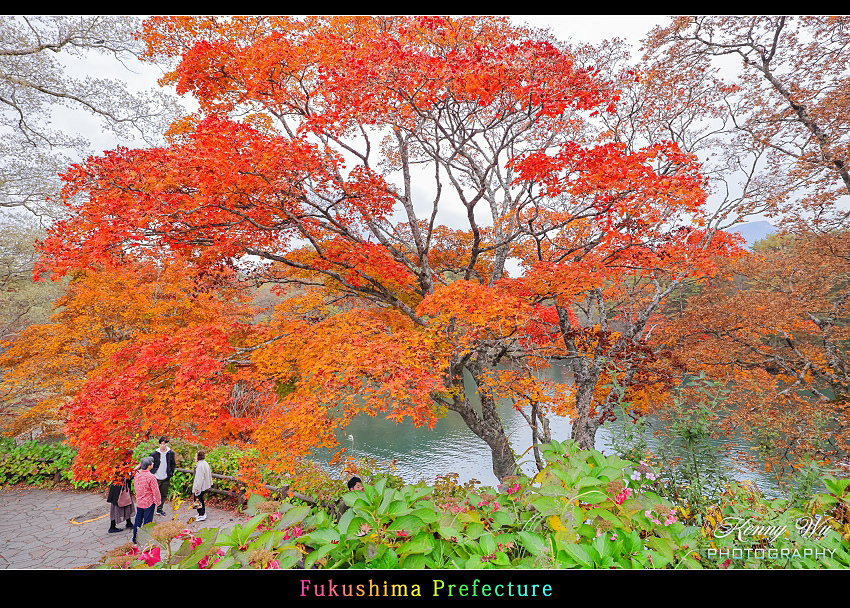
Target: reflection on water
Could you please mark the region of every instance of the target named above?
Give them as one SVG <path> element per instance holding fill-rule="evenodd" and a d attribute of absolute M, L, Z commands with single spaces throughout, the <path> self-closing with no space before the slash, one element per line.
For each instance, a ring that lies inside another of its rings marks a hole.
<path fill-rule="evenodd" d="M 355 458 L 369 458 L 385 463 L 395 462 L 395 471 L 409 482 L 425 480 L 431 484 L 437 476 L 452 472 L 458 474 L 461 482 L 476 479 L 486 485 L 495 485 L 497 481 L 492 471 L 490 451 L 487 445 L 470 431 L 458 414 L 449 411 L 447 417 L 438 420 L 434 429 L 416 428 L 407 420 L 399 424 L 385 419 L 366 416 L 357 416 L 339 436 L 340 444 L 347 448 L 347 454 Z M 537 472 L 531 446 L 531 433 L 524 418 L 508 404 L 501 404 L 500 413 L 514 450 L 520 457 L 521 467 L 526 474 Z M 736 479 L 753 479 L 761 490 L 769 494 L 776 494 L 778 490 L 774 479 L 755 472 L 735 471 L 734 462 L 726 460 L 725 464 Z M 561 441 L 569 438 L 571 427 L 569 418 L 552 416 L 549 421 L 553 439 Z M 596 448 L 605 453 L 611 453 L 611 429 L 599 428 L 596 439 Z M 561 382 L 570 381 L 562 368 L 553 368 L 546 372 L 547 376 Z M 327 465 L 332 453 L 321 451 L 314 454 L 314 460 Z M 648 447 L 654 453 L 658 453 L 659 441 L 647 432 Z M 631 422 L 618 420 L 610 425 L 615 428 Z M 739 449 L 749 450 L 750 444 L 738 442 Z M 466 394 L 474 401 L 474 391 L 470 385 Z M 650 426 L 657 429 L 658 421 L 649 418 Z"/>

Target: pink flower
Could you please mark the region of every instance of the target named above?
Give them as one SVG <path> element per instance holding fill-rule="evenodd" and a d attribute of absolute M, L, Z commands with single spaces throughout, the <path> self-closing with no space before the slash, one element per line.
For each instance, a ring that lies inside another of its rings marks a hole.
<path fill-rule="evenodd" d="M 266 569 L 282 569 L 278 560 L 274 560 L 272 561 L 271 561 L 267 564 Z"/>
<path fill-rule="evenodd" d="M 284 531 L 284 535 L 283 540 L 287 540 L 296 538 L 303 535 L 303 529 L 300 524 L 294 528 L 288 528 Z"/>
<path fill-rule="evenodd" d="M 500 506 L 498 502 L 494 502 L 493 505 L 493 510 L 494 512 L 499 510 Z"/>
<path fill-rule="evenodd" d="M 518 492 L 522 489 L 519 483 L 516 483 L 506 490 L 508 494 L 513 494 Z"/>
<path fill-rule="evenodd" d="M 139 558 L 140 561 L 144 561 L 148 566 L 152 566 L 157 563 L 161 561 L 161 553 L 159 547 L 155 547 L 142 553 Z"/>
<path fill-rule="evenodd" d="M 633 493 L 630 488 L 626 488 L 626 489 L 615 497 L 614 500 L 616 504 L 621 505 L 624 503 L 627 498 L 631 497 Z"/>
<path fill-rule="evenodd" d="M 192 536 L 190 540 L 190 546 L 193 550 L 194 549 L 200 545 L 201 545 L 203 541 L 202 539 L 198 537 Z"/>
<path fill-rule="evenodd" d="M 650 510 L 646 510 L 645 512 L 645 516 L 651 521 L 656 524 L 661 525 L 661 522 L 652 516 L 652 514 Z"/>

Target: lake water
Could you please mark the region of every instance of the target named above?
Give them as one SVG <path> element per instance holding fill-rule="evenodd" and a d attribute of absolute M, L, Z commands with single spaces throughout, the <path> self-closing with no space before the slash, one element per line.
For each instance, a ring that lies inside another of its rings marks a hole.
<path fill-rule="evenodd" d="M 492 471 L 489 446 L 470 431 L 458 414 L 449 411 L 446 417 L 438 420 L 434 429 L 418 428 L 406 420 L 399 424 L 385 419 L 366 416 L 357 416 L 339 436 L 340 443 L 351 457 L 374 459 L 382 463 L 394 462 L 395 472 L 409 482 L 424 480 L 431 484 L 438 474 L 458 473 L 460 483 L 475 479 L 486 485 L 494 485 L 498 482 Z M 524 473 L 533 475 L 537 470 L 531 449 L 531 432 L 524 418 L 506 402 L 498 408 L 515 453 L 522 454 L 521 466 Z M 736 479 L 753 479 L 762 491 L 774 495 L 779 491 L 774 479 L 758 472 L 735 470 L 735 464 L 729 459 L 725 463 Z M 561 441 L 570 438 L 571 425 L 568 417 L 554 417 L 549 418 L 552 438 Z M 610 428 L 599 428 L 596 437 L 596 449 L 608 454 L 613 453 L 611 443 L 612 433 Z M 568 372 L 562 367 L 554 367 L 541 373 L 560 382 L 569 382 Z M 646 437 L 649 449 L 658 454 L 659 441 L 649 432 Z M 326 466 L 330 459 L 330 452 L 320 451 L 313 458 Z M 467 394 L 476 404 L 476 397 L 470 382 Z M 739 441 L 735 447 L 748 450 L 751 445 Z M 619 419 L 610 425 L 615 430 L 625 423 Z M 658 429 L 659 421 L 650 417 L 649 424 Z"/>

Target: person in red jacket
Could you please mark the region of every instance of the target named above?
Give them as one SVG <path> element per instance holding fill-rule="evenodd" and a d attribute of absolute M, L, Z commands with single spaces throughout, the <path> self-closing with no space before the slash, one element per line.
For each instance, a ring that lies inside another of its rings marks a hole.
<path fill-rule="evenodd" d="M 137 529 L 152 521 L 156 507 L 162 502 L 157 479 L 151 472 L 154 462 L 152 457 L 144 457 L 141 462 L 135 476 L 134 483 L 137 510 L 133 530 L 133 543 L 137 544 Z"/>

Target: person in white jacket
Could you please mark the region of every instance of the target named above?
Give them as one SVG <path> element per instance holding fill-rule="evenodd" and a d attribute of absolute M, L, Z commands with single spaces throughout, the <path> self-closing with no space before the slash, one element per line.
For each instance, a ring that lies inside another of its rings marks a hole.
<path fill-rule="evenodd" d="M 212 487 L 212 475 L 210 467 L 205 458 L 205 453 L 202 451 L 197 451 L 195 458 L 196 465 L 192 490 L 195 499 L 200 505 L 197 509 L 198 515 L 194 521 L 201 521 L 206 520 L 204 496 L 207 490 Z"/>

